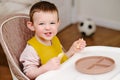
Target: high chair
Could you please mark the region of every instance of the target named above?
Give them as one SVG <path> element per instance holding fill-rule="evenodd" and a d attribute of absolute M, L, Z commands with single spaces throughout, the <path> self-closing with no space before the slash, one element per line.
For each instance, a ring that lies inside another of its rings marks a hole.
<path fill-rule="evenodd" d="M 29 19 L 28 15 L 26 14 L 14 14 L 7 16 L 1 19 L 0 22 L 1 22 L 0 25 L 0 39 L 1 45 L 3 49 L 6 56 L 8 62 L 9 68 L 11 72 L 13 80 L 30 80 L 22 71 L 22 64 L 20 64 L 19 59 L 21 53 L 25 47 L 26 45 L 27 40 L 31 38 L 34 34 L 35 33 L 31 31 L 26 27 L 26 23 Z"/>

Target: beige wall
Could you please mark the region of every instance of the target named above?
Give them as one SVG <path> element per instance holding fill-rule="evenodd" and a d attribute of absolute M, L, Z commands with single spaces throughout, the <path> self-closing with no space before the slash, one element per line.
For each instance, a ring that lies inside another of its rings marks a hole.
<path fill-rule="evenodd" d="M 61 23 L 61 27 L 58 29 L 61 30 L 71 23 L 74 22 L 72 23 L 79 21 L 80 21 L 86 18 L 90 18 L 94 20 L 96 23 L 96 24 L 104 26 L 115 29 L 120 30 L 120 0 L 47 0 L 50 1 L 56 4 L 59 10 L 60 14 Z M 15 0 L 1 0 L 3 1 L 3 5 L 0 1 L 0 15 L 3 16 L 1 15 L 5 15 L 15 12 L 19 12 L 17 13 L 21 12 L 28 13 L 30 7 L 29 7 L 25 5 L 26 4 L 30 4 L 28 3 L 33 4 L 33 2 L 38 1 L 40 0 L 34 0 L 27 2 L 24 1 L 26 1 L 27 0 L 22 0 L 22 1 L 26 3 L 21 5 L 21 1 L 21 0 L 20 0 L 17 1 L 18 3 L 14 2 L 10 2 Z M 74 5 L 73 7 L 72 3 L 73 1 Z M 6 1 L 8 2 L 5 2 Z M 20 2 L 20 5 L 19 3 Z"/>
<path fill-rule="evenodd" d="M 77 12 L 79 13 L 77 13 L 79 17 L 78 16 L 78 20 L 82 20 L 86 18 L 91 18 L 96 21 L 96 22 L 98 25 L 102 25 L 110 28 L 119 29 L 120 31 L 120 0 L 76 0 Z"/>

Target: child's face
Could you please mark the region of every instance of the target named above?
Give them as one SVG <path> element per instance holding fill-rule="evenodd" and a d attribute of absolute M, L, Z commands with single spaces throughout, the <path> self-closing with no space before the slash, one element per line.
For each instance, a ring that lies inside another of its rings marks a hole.
<path fill-rule="evenodd" d="M 58 26 L 59 28 L 59 23 L 58 19 L 57 12 L 44 12 L 40 11 L 42 12 L 35 12 L 33 16 L 33 25 L 35 33 L 36 36 L 41 40 L 50 40 L 57 34 Z"/>

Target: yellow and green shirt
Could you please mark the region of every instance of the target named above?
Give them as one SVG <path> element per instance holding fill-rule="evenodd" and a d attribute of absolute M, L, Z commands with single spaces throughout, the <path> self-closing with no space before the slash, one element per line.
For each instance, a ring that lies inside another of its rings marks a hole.
<path fill-rule="evenodd" d="M 47 46 L 41 43 L 34 37 L 29 40 L 28 39 L 28 44 L 32 46 L 36 51 L 37 52 L 39 57 L 40 57 L 41 61 L 41 64 L 44 64 L 52 58 L 58 56 L 59 53 L 63 52 L 62 47 L 59 40 L 58 39 L 56 35 L 55 37 L 53 37 L 52 41 L 51 39 L 52 45 L 51 46 Z M 65 54 L 61 60 L 61 64 L 62 63 L 67 60 L 67 56 Z"/>

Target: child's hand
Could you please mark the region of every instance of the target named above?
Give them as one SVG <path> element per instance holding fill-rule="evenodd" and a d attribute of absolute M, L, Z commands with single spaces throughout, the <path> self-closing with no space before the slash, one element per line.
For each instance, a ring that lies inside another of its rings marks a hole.
<path fill-rule="evenodd" d="M 56 57 L 55 57 L 51 59 L 43 66 L 45 66 L 47 71 L 58 69 L 60 66 L 60 58 Z"/>
<path fill-rule="evenodd" d="M 68 52 L 71 54 L 69 55 L 73 55 L 74 53 L 78 53 L 77 52 L 82 50 L 86 45 L 86 41 L 82 40 L 84 39 L 80 39 L 76 41 L 75 41 L 70 48 Z"/>
<path fill-rule="evenodd" d="M 75 46 L 76 44 L 76 48 L 81 50 L 86 46 L 86 42 L 82 39 L 78 39 L 80 40 L 77 40 Z"/>

